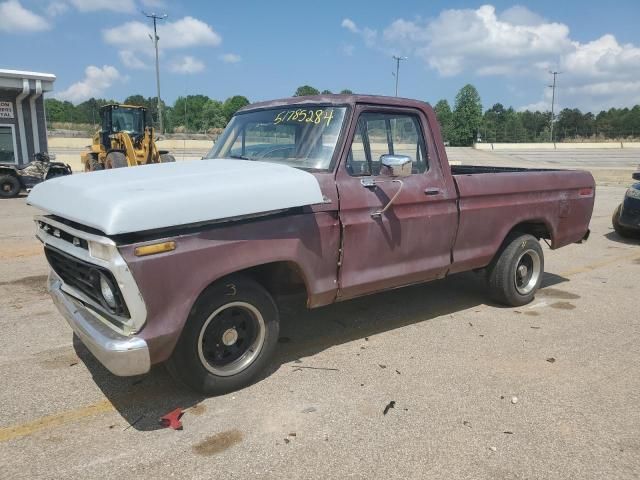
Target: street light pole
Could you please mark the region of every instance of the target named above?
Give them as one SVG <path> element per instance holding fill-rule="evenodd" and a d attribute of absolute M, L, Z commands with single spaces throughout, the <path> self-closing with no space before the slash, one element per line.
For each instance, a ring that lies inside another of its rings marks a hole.
<path fill-rule="evenodd" d="M 395 94 L 396 98 L 398 95 L 398 91 L 399 71 L 400 61 L 407 60 L 407 57 L 402 57 L 394 55 L 393 54 L 393 58 L 396 62 L 395 83 Z"/>
<path fill-rule="evenodd" d="M 161 103 L 160 84 L 159 61 L 158 42 L 159 38 L 157 34 L 157 21 L 166 19 L 168 14 L 158 15 L 154 13 L 149 14 L 142 12 L 145 16 L 152 19 L 153 23 L 153 39 L 155 50 L 156 79 L 157 87 L 157 107 L 159 123 L 159 129 L 161 134 L 164 134 L 162 111 Z"/>
<path fill-rule="evenodd" d="M 552 96 L 551 111 L 550 134 L 550 140 L 553 144 L 553 138 L 554 116 L 555 97 L 556 83 L 556 78 L 558 74 L 563 72 L 552 71 L 548 72 L 553 75 L 553 84 L 548 86 L 552 89 Z"/>

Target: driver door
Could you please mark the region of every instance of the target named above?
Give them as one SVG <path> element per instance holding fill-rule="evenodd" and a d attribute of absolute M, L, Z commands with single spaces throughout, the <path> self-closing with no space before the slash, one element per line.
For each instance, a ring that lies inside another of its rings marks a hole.
<path fill-rule="evenodd" d="M 343 240 L 339 279 L 339 298 L 349 298 L 372 292 L 445 276 L 450 264 L 450 253 L 457 226 L 456 193 L 446 186 L 431 137 L 425 136 L 427 121 L 420 110 L 359 106 L 355 113 L 357 120 L 346 139 L 352 145 L 344 154 L 336 175 L 340 201 L 340 219 L 343 230 Z M 409 156 L 413 162 L 411 175 L 401 178 L 401 183 L 380 174 L 380 157 L 385 154 Z M 381 215 L 377 215 L 398 192 L 399 187 L 401 190 L 390 207 Z"/>

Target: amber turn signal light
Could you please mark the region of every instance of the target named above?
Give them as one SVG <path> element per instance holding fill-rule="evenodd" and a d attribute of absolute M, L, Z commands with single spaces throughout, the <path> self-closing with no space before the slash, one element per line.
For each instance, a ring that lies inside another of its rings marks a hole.
<path fill-rule="evenodd" d="M 135 248 L 134 253 L 137 256 L 144 256 L 156 254 L 175 250 L 176 246 L 176 241 L 168 241 L 170 242 L 165 242 L 147 245 Z"/>

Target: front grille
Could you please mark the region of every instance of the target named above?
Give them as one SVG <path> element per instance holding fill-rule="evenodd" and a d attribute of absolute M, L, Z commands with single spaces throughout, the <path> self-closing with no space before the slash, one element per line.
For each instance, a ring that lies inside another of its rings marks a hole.
<path fill-rule="evenodd" d="M 63 252 L 49 246 L 45 246 L 45 255 L 50 265 L 57 275 L 62 279 L 64 283 L 77 290 L 102 307 L 105 312 L 121 317 L 129 318 L 129 313 L 121 292 L 111 272 L 105 269 L 78 259 Z M 110 283 L 113 289 L 116 302 L 116 308 L 109 307 L 102 296 L 100 288 L 100 274 L 104 275 Z"/>
<path fill-rule="evenodd" d="M 75 236 L 69 233 L 64 230 L 59 229 L 46 223 L 42 221 L 37 221 L 38 227 L 46 233 L 52 235 L 78 247 L 88 250 L 88 242 L 84 239 Z"/>

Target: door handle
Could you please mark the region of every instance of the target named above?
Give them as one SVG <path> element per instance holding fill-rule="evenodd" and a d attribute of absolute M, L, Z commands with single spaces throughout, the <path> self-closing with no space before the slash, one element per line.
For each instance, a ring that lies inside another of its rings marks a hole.
<path fill-rule="evenodd" d="M 426 188 L 424 191 L 425 195 L 431 196 L 438 195 L 441 193 L 440 189 L 436 188 Z"/>

